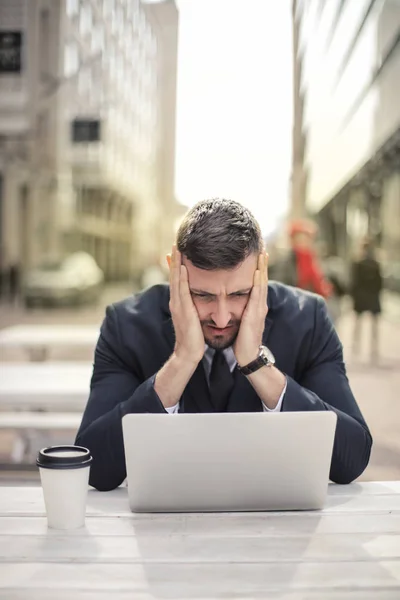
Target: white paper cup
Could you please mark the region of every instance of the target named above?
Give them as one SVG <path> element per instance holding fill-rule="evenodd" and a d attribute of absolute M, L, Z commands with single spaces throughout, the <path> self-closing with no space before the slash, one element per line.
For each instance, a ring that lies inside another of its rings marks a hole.
<path fill-rule="evenodd" d="M 49 528 L 65 530 L 83 527 L 85 523 L 86 507 L 89 474 L 92 458 L 88 449 L 78 446 L 55 446 L 40 450 L 36 463 L 39 469 Z"/>

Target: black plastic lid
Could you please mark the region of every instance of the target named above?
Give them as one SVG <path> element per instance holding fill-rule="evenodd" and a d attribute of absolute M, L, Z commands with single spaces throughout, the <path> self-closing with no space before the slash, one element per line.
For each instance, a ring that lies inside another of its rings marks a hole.
<path fill-rule="evenodd" d="M 40 450 L 36 462 L 37 466 L 42 468 L 57 469 L 72 469 L 81 468 L 89 466 L 93 459 L 88 449 L 80 446 L 68 445 L 62 445 L 58 446 L 53 446 Z M 71 453 L 76 453 L 76 456 L 71 456 Z"/>

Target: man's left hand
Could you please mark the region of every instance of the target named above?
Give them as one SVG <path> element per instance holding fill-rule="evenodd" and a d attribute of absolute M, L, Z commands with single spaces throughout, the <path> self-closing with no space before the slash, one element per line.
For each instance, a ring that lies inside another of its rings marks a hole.
<path fill-rule="evenodd" d="M 259 351 L 265 326 L 265 321 L 268 311 L 267 301 L 268 287 L 268 255 L 264 252 L 259 255 L 257 268 L 254 274 L 253 288 L 252 288 L 249 300 L 242 316 L 240 328 L 235 342 L 233 346 L 234 353 L 239 366 L 245 366 L 257 358 Z"/>

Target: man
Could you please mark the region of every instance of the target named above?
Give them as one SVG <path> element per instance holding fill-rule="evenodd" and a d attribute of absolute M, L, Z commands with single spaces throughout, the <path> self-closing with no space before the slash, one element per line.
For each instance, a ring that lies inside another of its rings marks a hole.
<path fill-rule="evenodd" d="M 333 410 L 338 417 L 330 476 L 334 482 L 349 483 L 361 474 L 368 464 L 372 442 L 371 435 L 350 389 L 343 362 L 341 345 L 327 314 L 324 300 L 316 295 L 277 283 L 268 283 L 267 260 L 259 226 L 250 212 L 238 203 L 228 200 L 217 199 L 202 201 L 189 211 L 178 230 L 176 245 L 169 257 L 170 283 L 154 286 L 138 295 L 108 307 L 96 349 L 90 396 L 77 437 L 77 443 L 90 449 L 94 458 L 89 483 L 100 490 L 110 490 L 121 484 L 126 476 L 121 419 L 126 413 L 166 413 L 181 412 L 192 413 L 222 411 L 232 412 Z"/>

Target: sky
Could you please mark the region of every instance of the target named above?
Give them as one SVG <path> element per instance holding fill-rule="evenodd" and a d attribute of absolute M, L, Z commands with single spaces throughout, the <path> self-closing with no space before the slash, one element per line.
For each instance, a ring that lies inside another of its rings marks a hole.
<path fill-rule="evenodd" d="M 290 0 L 177 0 L 180 13 L 180 25 L 178 73 L 177 151 L 176 164 L 176 195 L 179 202 L 189 206 L 204 198 L 219 196 L 228 197 L 239 201 L 253 211 L 266 235 L 274 230 L 288 203 L 291 155 L 292 99 L 291 62 L 291 23 Z"/>

